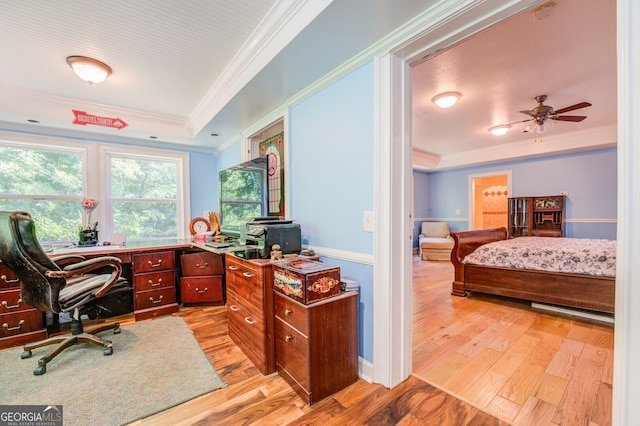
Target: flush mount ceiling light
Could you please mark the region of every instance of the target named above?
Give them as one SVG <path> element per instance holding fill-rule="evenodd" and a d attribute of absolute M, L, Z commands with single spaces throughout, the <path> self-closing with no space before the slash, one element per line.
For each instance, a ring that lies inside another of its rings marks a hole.
<path fill-rule="evenodd" d="M 461 93 L 453 91 L 441 93 L 435 96 L 432 100 L 435 104 L 442 108 L 448 108 L 454 105 L 459 99 L 462 95 Z"/>
<path fill-rule="evenodd" d="M 69 65 L 77 76 L 84 80 L 90 85 L 103 82 L 113 72 L 109 66 L 102 62 L 92 58 L 81 56 L 70 56 L 65 59 Z"/>
<path fill-rule="evenodd" d="M 509 130 L 511 126 L 509 125 L 498 125 L 500 126 L 495 126 L 488 129 L 493 135 L 500 136 L 506 134 L 508 130 Z"/>

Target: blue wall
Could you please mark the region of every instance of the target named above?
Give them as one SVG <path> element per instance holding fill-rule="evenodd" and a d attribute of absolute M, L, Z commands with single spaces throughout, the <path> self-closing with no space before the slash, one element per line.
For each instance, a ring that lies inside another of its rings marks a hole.
<path fill-rule="evenodd" d="M 204 211 L 218 211 L 219 201 L 218 171 L 216 158 L 213 154 L 209 154 L 194 152 L 189 152 L 190 170 L 190 209 L 192 218 L 201 216 Z"/>
<path fill-rule="evenodd" d="M 363 232 L 363 212 L 373 210 L 373 63 L 369 62 L 291 108 L 289 118 L 290 162 L 287 167 L 291 174 L 291 192 L 290 201 L 292 218 L 301 224 L 304 243 L 308 245 L 364 254 L 373 254 L 373 233 Z M 359 355 L 372 362 L 373 342 L 373 266 L 327 258 L 322 261 L 341 267 L 341 276 L 357 281 L 360 286 L 359 334 L 360 338 Z"/>
<path fill-rule="evenodd" d="M 538 196 L 559 194 L 562 190 L 569 193 L 566 200 L 565 225 L 566 237 L 616 239 L 617 197 L 617 153 L 615 148 L 511 162 L 505 162 L 490 165 L 427 173 L 414 171 L 415 218 L 449 219 L 453 231 L 469 229 L 466 220 L 469 215 L 468 197 L 469 175 L 508 170 L 512 170 L 512 192 L 509 196 Z M 416 222 L 414 233 L 419 230 L 420 223 Z M 464 221 L 455 221 L 456 217 L 464 218 Z M 455 210 L 460 209 L 460 214 L 456 215 Z"/>

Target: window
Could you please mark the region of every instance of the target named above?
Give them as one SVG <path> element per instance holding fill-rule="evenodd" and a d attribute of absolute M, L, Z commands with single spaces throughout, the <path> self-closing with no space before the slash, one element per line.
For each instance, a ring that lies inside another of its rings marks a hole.
<path fill-rule="evenodd" d="M 165 158 L 133 157 L 111 153 L 109 157 L 111 188 L 110 201 L 113 220 L 112 231 L 127 234 L 127 239 L 170 238 L 178 235 L 179 213 L 178 187 L 180 162 Z"/>
<path fill-rule="evenodd" d="M 10 146 L 2 144 L 0 148 L 0 210 L 29 212 L 37 224 L 37 236 L 40 241 L 73 241 L 78 239 L 78 228 L 81 224 L 81 201 L 83 197 L 83 175 L 84 151 L 55 149 L 47 147 L 14 145 Z"/>
<path fill-rule="evenodd" d="M 189 217 L 188 153 L 75 141 L 37 136 L 0 133 L 0 210 L 29 212 L 35 220 L 39 242 L 67 244 L 78 242 L 78 234 L 84 218 L 81 203 L 84 197 L 99 199 L 99 205 L 92 214 L 92 221 L 98 221 L 99 241 L 106 241 L 113 232 L 124 233 L 129 241 L 146 239 L 183 238 L 187 231 L 184 217 Z"/>

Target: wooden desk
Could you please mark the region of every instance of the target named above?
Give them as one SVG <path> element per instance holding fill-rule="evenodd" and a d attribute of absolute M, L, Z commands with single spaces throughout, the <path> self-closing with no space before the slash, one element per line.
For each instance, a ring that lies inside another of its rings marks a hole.
<path fill-rule="evenodd" d="M 127 242 L 126 246 L 98 246 L 85 248 L 77 247 L 54 250 L 51 254 L 77 254 L 89 258 L 101 256 L 114 256 L 119 258 L 123 265 L 123 274 L 133 286 L 133 301 L 134 315 L 136 321 L 174 313 L 178 311 L 177 279 L 179 275 L 180 256 L 184 251 L 193 248 L 190 240 L 169 239 L 164 240 L 137 242 Z"/>

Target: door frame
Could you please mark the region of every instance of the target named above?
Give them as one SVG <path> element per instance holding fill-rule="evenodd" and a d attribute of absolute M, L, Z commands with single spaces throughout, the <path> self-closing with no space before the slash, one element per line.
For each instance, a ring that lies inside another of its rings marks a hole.
<path fill-rule="evenodd" d="M 484 178 L 502 176 L 506 175 L 507 181 L 508 195 L 512 194 L 512 170 L 506 170 L 504 171 L 500 171 L 471 174 L 467 177 L 469 182 L 468 189 L 468 202 L 469 210 L 468 215 L 469 219 L 468 224 L 468 230 L 473 230 L 477 229 L 475 221 L 475 214 L 474 214 L 477 201 L 475 195 L 475 180 Z"/>

